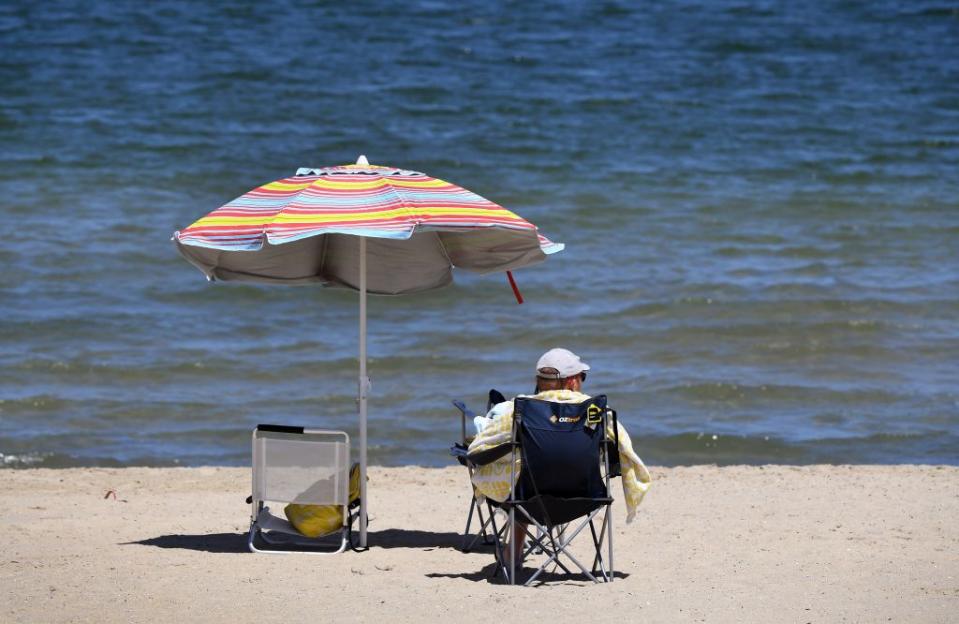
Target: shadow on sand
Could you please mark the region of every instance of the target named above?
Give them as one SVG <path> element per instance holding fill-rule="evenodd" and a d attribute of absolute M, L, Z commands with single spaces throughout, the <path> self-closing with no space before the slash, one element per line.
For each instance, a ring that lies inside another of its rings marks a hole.
<path fill-rule="evenodd" d="M 149 546 L 168 549 L 181 549 L 212 553 L 248 553 L 247 533 L 211 533 L 207 534 L 171 534 L 120 544 Z M 368 542 L 372 550 L 380 548 L 406 548 L 424 550 L 448 548 L 459 551 L 464 537 L 458 533 L 397 529 L 387 529 L 382 531 L 371 531 L 368 535 Z M 503 578 L 496 576 L 496 568 L 491 546 L 478 546 L 472 552 L 489 553 L 489 563 L 480 569 L 472 572 L 452 573 L 426 573 L 427 578 L 457 578 L 477 582 L 485 582 L 493 584 L 503 584 Z M 569 575 L 564 573 L 545 572 L 537 578 L 536 583 L 557 584 L 579 584 L 588 583 L 587 579 L 580 574 Z M 522 583 L 534 572 L 533 568 L 526 566 L 518 574 L 518 583 Z M 615 579 L 627 579 L 629 574 L 615 572 Z"/>
<path fill-rule="evenodd" d="M 247 545 L 247 533 L 213 533 L 211 534 L 178 534 L 164 535 L 137 541 L 121 543 L 120 545 L 140 545 L 171 549 L 182 549 L 214 553 L 244 553 L 249 552 Z"/>
<path fill-rule="evenodd" d="M 211 533 L 209 534 L 178 534 L 164 535 L 137 541 L 124 543 L 120 545 L 141 545 L 172 549 L 182 549 L 214 553 L 247 553 L 247 533 Z M 368 536 L 368 543 L 372 549 L 383 548 L 406 548 L 430 550 L 440 548 L 447 548 L 459 550 L 462 544 L 462 534 L 446 532 L 443 533 L 401 529 L 388 529 L 381 531 L 369 531 Z"/>
<path fill-rule="evenodd" d="M 431 578 L 455 578 L 485 583 L 506 585 L 503 576 L 496 576 L 497 569 L 496 562 L 492 562 L 476 572 L 452 573 L 428 573 L 424 576 Z M 534 581 L 533 586 L 541 584 L 563 584 L 585 585 L 593 584 L 581 573 L 568 574 L 561 572 L 542 572 Z M 525 566 L 517 572 L 517 584 L 521 585 L 536 572 L 533 567 Z M 616 571 L 613 576 L 616 580 L 628 578 L 629 574 Z"/>

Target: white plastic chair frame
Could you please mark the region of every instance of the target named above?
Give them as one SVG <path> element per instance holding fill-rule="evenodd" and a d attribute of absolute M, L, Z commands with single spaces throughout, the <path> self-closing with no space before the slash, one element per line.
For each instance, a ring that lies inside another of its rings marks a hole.
<path fill-rule="evenodd" d="M 253 431 L 252 438 L 253 469 L 252 474 L 251 520 L 247 546 L 251 552 L 265 554 L 297 554 L 327 555 L 342 553 L 349 544 L 349 517 L 348 512 L 350 463 L 349 458 L 350 442 L 347 432 L 274 425 L 260 425 Z M 313 441 L 336 445 L 338 455 L 334 465 L 334 474 L 342 475 L 342 483 L 337 483 L 335 496 L 300 500 L 290 495 L 271 496 L 263 484 L 257 482 L 259 470 L 268 470 L 269 466 L 263 463 L 259 441 L 264 443 L 273 436 L 290 441 L 299 441 L 289 436 L 305 436 L 301 442 Z M 343 513 L 340 532 L 340 544 L 336 550 L 316 550 L 321 547 L 330 547 L 321 540 L 334 535 L 336 531 L 314 539 L 302 535 L 287 522 L 271 514 L 265 503 L 295 503 L 342 505 Z M 287 548 L 262 548 L 254 545 L 257 536 L 269 545 L 282 546 Z M 279 540 L 272 534 L 278 534 L 282 536 Z"/>

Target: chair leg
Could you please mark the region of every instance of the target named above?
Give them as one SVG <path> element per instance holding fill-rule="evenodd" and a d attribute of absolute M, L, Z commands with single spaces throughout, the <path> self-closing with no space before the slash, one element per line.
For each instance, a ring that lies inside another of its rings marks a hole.
<path fill-rule="evenodd" d="M 548 560 L 540 566 L 534 574 L 525 584 L 529 585 L 544 571 L 546 566 L 553 561 L 557 561 L 561 552 L 564 555 L 579 567 L 583 574 L 589 579 L 596 583 L 599 583 L 595 576 L 580 563 L 579 561 L 567 548 L 575 538 L 590 522 L 600 510 L 594 510 L 575 530 L 568 538 L 559 540 L 556 551 L 552 553 Z"/>
<path fill-rule="evenodd" d="M 520 511 L 525 515 L 528 522 L 536 527 L 536 533 L 535 537 L 527 528 L 527 534 L 530 539 L 531 544 L 529 548 L 524 552 L 524 556 L 528 555 L 533 552 L 550 556 L 561 549 L 557 546 L 557 540 L 561 543 L 567 524 L 559 525 L 556 535 L 554 535 L 553 529 L 549 529 L 538 522 L 523 508 L 519 507 Z M 553 563 L 568 574 L 573 574 L 557 557 Z M 549 561 L 542 566 L 548 565 Z M 547 539 L 549 543 L 547 546 Z"/>
<path fill-rule="evenodd" d="M 604 535 L 603 532 L 605 527 L 601 528 L 600 532 L 598 537 L 592 518 L 589 523 L 592 540 L 595 551 L 595 555 L 591 571 L 595 575 L 597 571 L 597 563 L 603 579 L 608 583 L 609 577 L 606 571 L 602 555 L 602 544 Z M 606 520 L 604 516 L 604 526 Z"/>
<path fill-rule="evenodd" d="M 505 580 L 510 581 L 509 571 L 506 566 L 505 551 L 500 531 L 496 526 L 495 517 L 495 513 L 492 507 L 488 509 L 490 523 L 491 521 L 495 542 L 495 551 L 496 569 L 493 575 L 493 579 L 501 572 L 503 573 Z"/>
<path fill-rule="evenodd" d="M 252 521 L 251 528 L 248 536 L 247 545 L 251 553 L 283 555 L 297 554 L 306 555 L 323 556 L 342 553 L 346 550 L 349 545 L 346 528 L 340 529 L 340 545 L 336 550 L 324 551 L 302 550 L 291 550 L 293 549 L 282 550 L 257 547 L 255 543 L 258 536 L 263 541 L 269 545 L 270 543 L 266 536 L 260 529 L 256 521 Z M 311 546 L 308 540 L 298 540 L 294 539 L 288 543 L 297 546 Z"/>
<path fill-rule="evenodd" d="M 467 532 L 464 536 L 464 545 L 461 550 L 465 553 L 469 553 L 482 537 L 482 545 L 493 545 L 495 541 L 488 532 L 491 522 L 490 516 L 484 519 L 482 513 L 482 509 L 478 504 L 476 507 L 477 516 L 480 521 L 480 528 L 476 535 L 470 536 L 468 532 L 469 521 L 467 525 Z M 465 543 L 469 540 L 468 544 Z"/>
<path fill-rule="evenodd" d="M 516 560 L 515 554 L 516 550 L 512 540 L 516 540 L 515 506 L 511 506 L 509 514 L 509 522 L 508 537 L 510 541 L 509 546 L 510 574 L 509 580 L 511 585 L 515 585 Z"/>
<path fill-rule="evenodd" d="M 607 505 L 604 517 L 604 522 L 606 522 L 608 551 L 609 573 L 609 582 L 613 582 L 615 576 L 614 571 L 613 548 L 613 535 L 612 528 L 613 522 L 611 505 Z"/>
<path fill-rule="evenodd" d="M 568 574 L 573 574 L 558 558 L 558 554 L 562 551 L 562 542 L 558 539 L 553 530 L 541 524 L 534 518 L 521 505 L 513 508 L 518 509 L 524 517 L 527 525 L 525 537 L 529 538 L 530 545 L 523 552 L 524 557 L 533 552 L 541 552 L 549 557 L 523 585 L 528 586 L 552 563 Z M 529 525 L 536 526 L 536 535 L 531 531 Z"/>
<path fill-rule="evenodd" d="M 470 538 L 470 527 L 474 511 L 476 508 L 476 500 L 474 496 L 471 501 L 465 528 L 464 531 L 464 535 L 463 544 L 461 548 L 461 552 L 468 553 L 475 542 L 473 539 L 467 546 L 467 542 Z"/>
<path fill-rule="evenodd" d="M 591 531 L 593 535 L 594 546 L 596 546 L 596 551 L 593 562 L 592 569 L 594 574 L 598 563 L 601 558 L 601 553 L 597 545 L 597 539 L 596 534 L 591 525 Z M 605 532 L 606 524 L 606 520 L 605 515 L 600 530 L 601 535 Z"/>
<path fill-rule="evenodd" d="M 539 540 L 543 538 L 545 534 L 545 533 L 541 527 L 537 526 L 537 539 Z M 542 549 L 538 549 L 540 550 L 535 551 L 535 554 L 541 554 L 543 553 Z"/>
<path fill-rule="evenodd" d="M 530 545 L 524 552 L 524 558 L 532 553 L 539 554 L 543 554 L 550 557 L 560 550 L 556 543 L 559 538 L 543 527 L 537 526 L 537 535 L 534 536 L 531 532 L 527 531 L 527 534 L 530 539 Z M 551 562 L 567 574 L 573 574 L 558 558 L 546 560 L 548 561 L 540 566 L 544 568 Z M 547 545 L 546 540 L 551 544 Z"/>
<path fill-rule="evenodd" d="M 516 569 L 515 552 L 513 543 L 519 512 L 526 527 L 524 539 L 528 541 L 522 553 L 523 559 L 533 553 L 543 553 L 548 557 L 522 585 L 529 586 L 552 564 L 567 574 L 574 574 L 561 560 L 562 554 L 577 567 L 584 576 L 595 583 L 613 581 L 612 552 L 612 520 L 609 506 L 593 510 L 570 532 L 571 523 L 548 528 L 539 523 L 520 505 L 511 506 L 504 524 L 498 525 L 495 519 L 495 509 L 489 504 L 487 521 L 491 527 L 495 545 L 496 565 L 493 578 L 502 572 L 507 584 L 516 585 Z M 590 570 L 568 549 L 576 537 L 589 526 L 595 554 Z M 601 511 L 605 511 L 599 531 L 595 525 L 595 518 Z M 603 556 L 602 549 L 604 540 L 608 547 L 608 558 Z M 474 542 L 480 538 L 478 533 L 474 538 Z M 481 508 L 477 507 L 478 515 Z"/>
<path fill-rule="evenodd" d="M 607 506 L 605 510 L 602 523 L 598 533 L 596 532 L 592 522 L 590 523 L 593 536 L 593 540 L 596 553 L 592 567 L 592 571 L 595 575 L 598 565 L 604 577 L 607 582 L 612 582 L 614 578 L 613 561 L 612 532 L 612 526 L 611 507 Z M 608 560 L 609 570 L 607 571 L 603 565 L 602 550 L 604 540 L 607 545 Z"/>
<path fill-rule="evenodd" d="M 477 506 L 477 513 L 481 526 L 480 532 L 483 538 L 483 545 L 491 545 L 494 543 L 487 530 L 490 525 L 490 518 L 483 519 L 482 506 Z"/>
<path fill-rule="evenodd" d="M 476 502 L 475 494 L 471 501 L 465 528 L 463 534 L 463 540 L 461 550 L 464 553 L 469 553 L 481 538 L 484 545 L 492 545 L 496 542 L 490 537 L 489 530 L 491 517 L 484 518 L 482 508 L 482 506 Z M 473 519 L 474 509 L 479 523 L 479 529 L 476 535 L 471 536 L 470 529 Z"/>

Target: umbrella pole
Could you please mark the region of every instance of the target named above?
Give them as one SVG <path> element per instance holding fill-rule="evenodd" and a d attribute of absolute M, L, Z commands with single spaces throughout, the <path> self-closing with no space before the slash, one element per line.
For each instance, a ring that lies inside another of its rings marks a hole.
<path fill-rule="evenodd" d="M 360 496 L 360 547 L 364 549 L 367 545 L 367 398 L 369 387 L 369 379 L 367 375 L 367 329 L 366 325 L 367 315 L 367 276 L 366 237 L 359 236 L 359 304 L 360 308 L 359 321 L 359 408 Z"/>

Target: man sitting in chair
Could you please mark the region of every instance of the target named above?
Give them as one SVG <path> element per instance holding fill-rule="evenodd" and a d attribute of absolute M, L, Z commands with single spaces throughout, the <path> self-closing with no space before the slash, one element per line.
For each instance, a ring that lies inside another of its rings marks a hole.
<path fill-rule="evenodd" d="M 582 392 L 582 387 L 590 367 L 571 351 L 561 348 L 554 348 L 543 354 L 536 364 L 536 392 L 533 398 L 553 402 L 578 404 L 591 398 Z M 627 523 L 632 522 L 637 507 L 648 489 L 651 480 L 647 469 L 632 447 L 631 441 L 623 426 L 618 426 L 619 449 L 625 500 L 627 511 Z M 470 454 L 481 452 L 509 442 L 511 437 L 513 409 L 513 400 L 493 405 L 485 419 L 478 418 L 482 427 L 468 449 Z M 479 494 L 500 502 L 508 499 L 511 486 L 510 479 L 510 454 L 498 460 L 473 470 L 473 482 Z M 518 521 L 511 544 L 516 561 L 521 561 L 527 525 Z M 521 466 L 517 458 L 514 479 L 519 477 Z"/>

